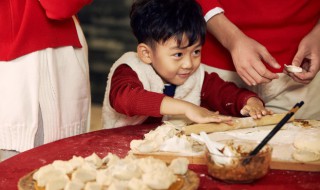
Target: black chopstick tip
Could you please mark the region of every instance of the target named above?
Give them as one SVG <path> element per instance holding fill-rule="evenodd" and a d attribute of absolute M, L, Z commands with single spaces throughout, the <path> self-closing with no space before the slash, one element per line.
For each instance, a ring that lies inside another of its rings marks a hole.
<path fill-rule="evenodd" d="M 304 101 L 302 101 L 299 103 L 299 107 L 301 107 L 304 103 Z"/>

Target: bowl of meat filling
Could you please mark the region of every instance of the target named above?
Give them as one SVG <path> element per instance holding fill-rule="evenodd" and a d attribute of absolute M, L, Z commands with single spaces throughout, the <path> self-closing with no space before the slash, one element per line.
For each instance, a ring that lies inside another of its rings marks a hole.
<path fill-rule="evenodd" d="M 268 173 L 270 166 L 272 151 L 272 147 L 268 144 L 263 147 L 256 155 L 250 156 L 250 152 L 257 146 L 257 143 L 251 142 L 245 142 L 229 140 L 227 141 L 222 141 L 216 142 L 216 150 L 206 151 L 206 157 L 209 175 L 216 179 L 229 183 L 250 183 L 265 176 Z"/>

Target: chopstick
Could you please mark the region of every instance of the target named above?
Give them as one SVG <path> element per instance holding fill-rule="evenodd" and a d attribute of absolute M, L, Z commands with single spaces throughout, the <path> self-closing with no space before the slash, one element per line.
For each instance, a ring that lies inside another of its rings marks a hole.
<path fill-rule="evenodd" d="M 249 159 L 247 159 L 243 160 L 243 164 L 247 164 L 249 163 L 251 159 L 250 158 L 258 153 L 268 142 L 283 126 L 298 110 L 304 103 L 302 100 L 301 102 L 297 103 L 283 118 L 272 130 L 257 146 L 253 151 L 249 153 Z"/>

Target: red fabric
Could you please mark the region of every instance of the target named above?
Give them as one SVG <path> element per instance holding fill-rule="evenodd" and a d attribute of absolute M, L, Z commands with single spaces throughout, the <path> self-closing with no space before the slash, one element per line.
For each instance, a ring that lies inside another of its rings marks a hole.
<path fill-rule="evenodd" d="M 115 71 L 112 78 L 109 101 L 110 99 L 110 104 L 117 112 L 131 116 L 136 115 L 146 115 L 156 117 L 161 117 L 160 110 L 161 102 L 165 95 L 144 90 L 143 86 L 135 72 L 128 66 L 123 64 L 118 67 Z M 233 83 L 225 82 L 215 73 L 207 74 L 206 72 L 201 94 L 201 105 L 211 110 L 220 112 L 221 114 L 237 116 L 241 116 L 240 113 L 241 108 L 246 104 L 247 99 L 254 96 L 256 97 L 256 94 L 247 90 L 236 87 Z"/>
<path fill-rule="evenodd" d="M 297 51 L 298 46 L 303 37 L 311 31 L 318 21 L 320 17 L 320 1 L 316 0 L 307 0 L 303 1 L 299 0 L 282 1 L 274 0 L 211 0 L 199 0 L 199 2 L 203 8 L 204 14 L 217 6 L 217 3 L 220 3 L 225 12 L 226 17 L 242 30 L 245 34 L 254 39 L 266 47 L 273 57 L 278 61 L 282 68 L 278 69 L 273 69 L 267 64 L 268 69 L 275 72 L 282 72 L 284 64 L 291 64 L 294 56 Z M 230 54 L 212 35 L 208 34 L 205 44 L 202 50 L 202 62 L 208 65 L 218 68 L 235 71 Z"/>
<path fill-rule="evenodd" d="M 210 11 L 212 9 L 216 7 L 222 7 L 220 3 L 218 2 L 220 1 L 214 0 L 197 0 L 197 1 L 202 7 L 204 13 L 206 13 Z"/>
<path fill-rule="evenodd" d="M 1 189 L 5 189 L 12 190 L 17 189 L 18 179 L 40 167 L 51 163 L 55 160 L 67 160 L 71 159 L 73 155 L 86 157 L 90 155 L 94 152 L 101 157 L 106 156 L 109 152 L 117 155 L 123 157 L 127 154 L 130 149 L 130 142 L 134 139 L 142 139 L 144 134 L 158 126 L 156 125 L 137 125 L 98 131 L 75 136 L 56 141 L 24 152 L 0 163 L 0 185 Z M 294 190 L 301 190 L 306 189 L 311 190 L 316 189 L 320 189 L 320 172 L 306 172 L 275 170 L 270 170 L 266 176 L 259 180 L 251 184 L 227 184 L 214 179 L 209 176 L 205 165 L 190 165 L 189 168 L 197 173 L 200 179 L 200 190 L 221 190 L 244 189 L 250 190 L 265 189 L 270 189 L 283 190 L 287 189 Z"/>
<path fill-rule="evenodd" d="M 41 0 L 40 2 L 44 9 L 45 9 L 47 17 L 53 19 L 64 19 L 69 18 L 78 13 L 82 7 L 83 7 L 93 1 L 94 0 L 67 0 L 69 1 L 61 0 Z"/>
<path fill-rule="evenodd" d="M 51 47 L 52 48 L 57 47 L 68 46 L 81 47 L 77 34 L 76 28 L 71 16 L 80 10 L 85 5 L 91 2 L 93 0 L 70 0 L 66 1 L 62 0 L 58 1 L 50 0 L 1 0 L 0 5 L 0 61 L 6 61 L 14 59 L 26 54 L 39 50 Z M 54 19 L 64 19 L 62 20 L 52 20 Z"/>

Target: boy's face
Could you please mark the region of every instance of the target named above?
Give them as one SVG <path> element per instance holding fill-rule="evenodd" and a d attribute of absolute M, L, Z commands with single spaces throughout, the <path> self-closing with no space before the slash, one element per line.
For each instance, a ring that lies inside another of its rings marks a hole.
<path fill-rule="evenodd" d="M 176 85 L 181 85 L 197 70 L 200 65 L 201 59 L 201 50 L 202 46 L 200 44 L 200 40 L 191 46 L 187 48 L 188 40 L 184 35 L 181 43 L 181 47 L 179 47 L 175 38 L 171 38 L 164 43 L 157 43 L 155 49 L 152 49 L 150 58 L 151 60 L 151 64 L 160 77 L 165 81 L 163 82 L 170 83 Z"/>

